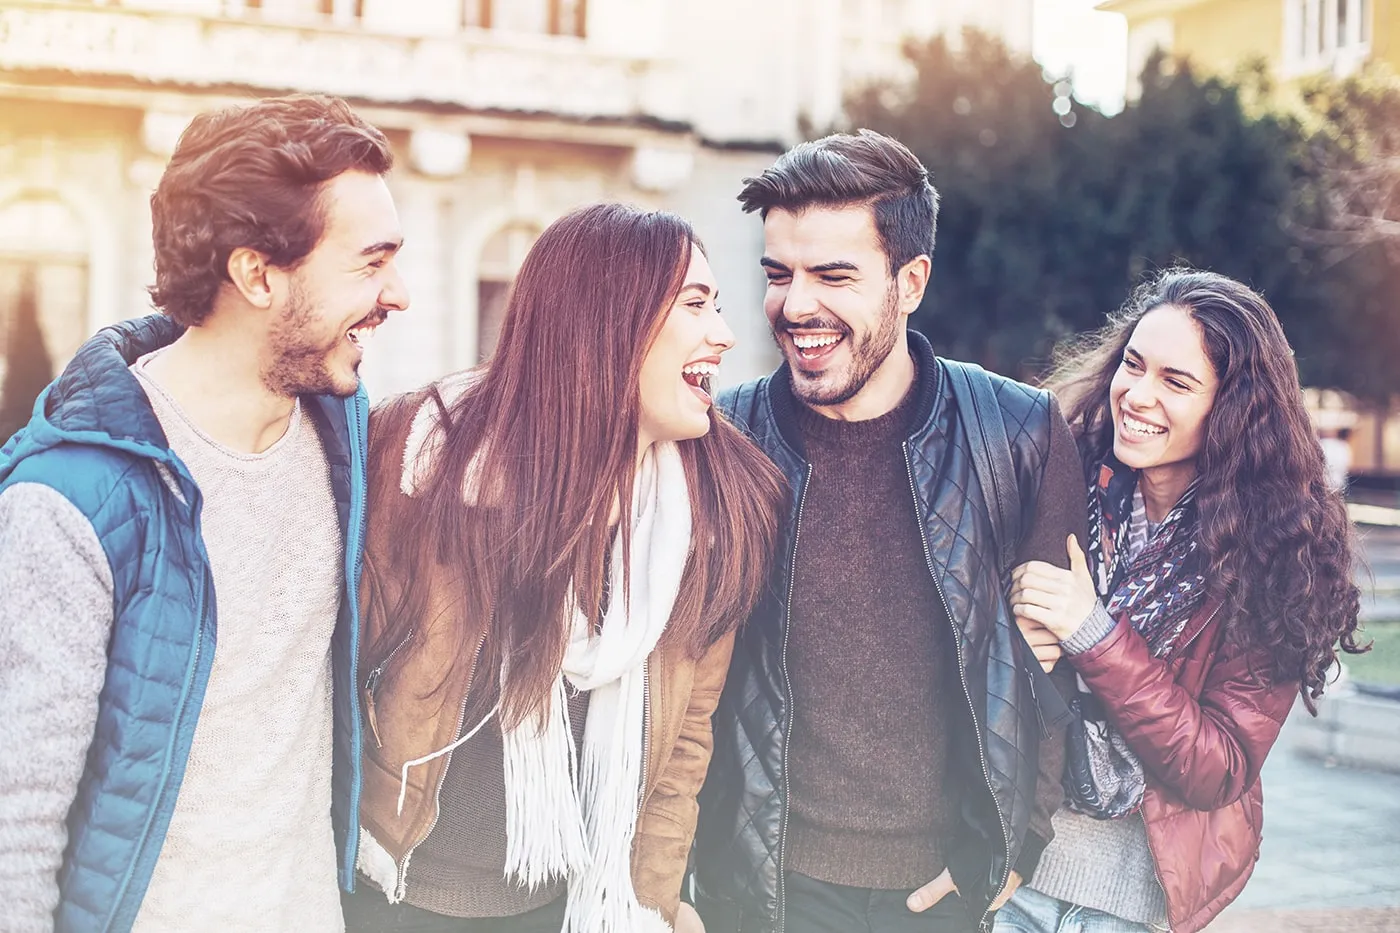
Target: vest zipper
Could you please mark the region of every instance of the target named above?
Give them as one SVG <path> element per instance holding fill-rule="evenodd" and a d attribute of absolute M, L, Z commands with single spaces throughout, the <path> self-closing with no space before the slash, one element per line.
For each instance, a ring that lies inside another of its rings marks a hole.
<path fill-rule="evenodd" d="M 973 725 L 973 730 L 978 746 L 979 762 L 1002 831 L 1006 864 L 1000 885 L 992 892 L 993 899 L 1005 889 L 1011 870 L 1010 852 L 1011 848 L 1009 830 L 996 798 L 987 763 L 981 728 L 976 715 L 962 659 L 963 646 L 961 632 L 953 617 L 942 586 L 933 563 L 922 516 L 922 504 L 918 494 L 908 440 L 902 443 L 915 509 L 915 514 L 928 570 L 952 630 L 957 651 L 957 667 L 961 684 Z M 988 922 L 989 911 L 984 909 L 978 923 L 979 929 L 985 931 L 989 929 Z"/>
<path fill-rule="evenodd" d="M 782 795 L 778 855 L 778 933 L 784 933 L 786 914 L 785 884 L 786 844 L 789 810 L 789 791 L 788 766 L 790 738 L 793 716 L 793 698 L 787 662 L 792 616 L 791 610 L 795 579 L 795 562 L 802 521 L 803 507 L 813 471 L 811 464 L 806 464 L 798 499 L 793 541 L 789 556 L 788 590 L 785 603 L 785 618 L 782 646 L 779 662 L 788 704 L 788 724 L 782 735 Z"/>
<path fill-rule="evenodd" d="M 353 397 L 347 413 L 347 429 L 350 451 L 350 493 L 349 526 L 346 530 L 344 546 L 351 547 L 350 537 L 353 533 L 355 539 L 345 597 L 350 620 L 347 655 L 349 694 L 347 702 L 351 709 L 350 752 L 354 764 L 347 818 L 349 830 L 346 835 L 343 863 L 339 866 L 345 887 L 353 887 L 358 854 L 360 821 L 359 816 L 362 792 L 363 738 L 359 723 L 358 699 L 354 687 L 357 682 L 360 627 L 359 590 L 367 532 L 367 461 L 369 409 L 367 396 L 358 391 Z"/>
<path fill-rule="evenodd" d="M 440 817 L 440 799 L 441 791 L 454 751 L 446 754 L 442 775 L 438 780 L 435 792 L 434 816 L 426 831 L 406 852 L 399 868 L 395 888 L 395 902 L 402 903 L 406 893 L 406 877 L 413 852 L 430 836 Z M 468 675 L 467 688 L 462 700 L 453 734 L 454 740 L 460 736 L 470 695 L 470 690 L 485 639 L 484 635 L 482 641 L 478 643 Z"/>

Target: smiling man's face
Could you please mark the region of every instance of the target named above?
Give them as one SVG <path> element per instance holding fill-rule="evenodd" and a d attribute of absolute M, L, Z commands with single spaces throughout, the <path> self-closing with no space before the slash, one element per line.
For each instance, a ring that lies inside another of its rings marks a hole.
<path fill-rule="evenodd" d="M 801 400 L 814 408 L 837 408 L 855 399 L 888 363 L 897 348 L 905 348 L 904 319 L 912 308 L 905 309 L 877 233 L 872 209 L 864 204 L 845 207 L 815 207 L 797 212 L 775 208 L 764 218 L 765 251 L 762 263 L 768 278 L 765 309 L 775 340 L 791 366 L 793 389 Z"/>
<path fill-rule="evenodd" d="M 326 394 L 345 396 L 355 393 L 364 346 L 375 328 L 391 313 L 408 307 L 408 293 L 394 261 L 403 240 L 395 205 L 382 176 L 351 170 L 327 182 L 320 196 L 326 216 L 324 233 L 315 248 L 287 277 L 280 309 L 268 331 L 262 377 L 269 389 L 279 395 Z"/>

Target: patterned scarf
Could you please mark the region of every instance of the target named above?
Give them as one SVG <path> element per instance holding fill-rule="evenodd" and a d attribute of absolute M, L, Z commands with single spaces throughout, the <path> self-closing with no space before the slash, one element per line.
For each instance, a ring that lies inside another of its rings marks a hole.
<path fill-rule="evenodd" d="M 1203 562 L 1198 541 L 1198 519 L 1193 482 L 1155 531 L 1149 526 L 1136 472 L 1125 467 L 1110 455 L 1098 468 L 1098 482 L 1088 490 L 1089 536 L 1088 556 L 1100 598 L 1114 619 L 1125 620 L 1145 639 L 1154 657 L 1167 657 L 1207 593 Z M 1102 819 L 1124 818 L 1139 809 L 1145 789 L 1145 774 L 1140 762 L 1117 730 L 1110 725 L 1105 710 L 1081 679 L 1070 705 L 1074 715 L 1069 728 L 1066 786 L 1071 809 Z"/>
<path fill-rule="evenodd" d="M 1098 469 L 1098 482 L 1088 493 L 1089 557 L 1100 597 L 1113 617 L 1126 619 L 1148 642 L 1154 657 L 1166 656 L 1207 593 L 1197 533 L 1196 482 L 1189 487 L 1150 538 L 1137 480 L 1137 472 L 1126 468 L 1110 455 Z"/>

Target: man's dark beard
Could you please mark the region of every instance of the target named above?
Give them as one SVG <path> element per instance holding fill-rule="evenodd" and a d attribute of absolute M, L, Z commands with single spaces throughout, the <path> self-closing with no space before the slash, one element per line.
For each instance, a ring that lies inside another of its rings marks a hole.
<path fill-rule="evenodd" d="M 819 389 L 818 383 L 826 374 L 826 370 L 815 376 L 808 376 L 796 367 L 791 367 L 793 390 L 800 400 L 811 406 L 831 406 L 843 404 L 857 395 L 893 351 L 898 341 L 900 322 L 897 293 L 893 287 L 888 292 L 876 330 L 858 343 L 854 342 L 854 336 L 850 328 L 816 321 L 803 325 L 841 331 L 850 344 L 851 356 L 848 378 L 844 384 L 824 392 Z M 775 330 L 775 338 L 791 326 L 782 320 Z"/>
<path fill-rule="evenodd" d="M 338 385 L 327 360 L 346 336 L 342 331 L 327 343 L 316 343 L 308 336 L 315 332 L 316 309 L 306 298 L 302 290 L 294 286 L 286 309 L 271 335 L 272 360 L 263 376 L 264 383 L 270 391 L 285 397 L 324 394 L 346 397 L 355 393 L 357 385 Z"/>

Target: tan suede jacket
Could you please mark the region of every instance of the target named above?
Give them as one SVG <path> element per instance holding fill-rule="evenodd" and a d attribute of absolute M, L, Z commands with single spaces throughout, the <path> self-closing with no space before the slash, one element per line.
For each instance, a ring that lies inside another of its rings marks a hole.
<path fill-rule="evenodd" d="M 476 671 L 468 664 L 438 695 L 426 696 L 450 665 L 450 646 L 450 625 L 471 625 L 468 643 L 481 644 L 485 624 L 456 617 L 450 610 L 446 587 L 433 587 L 427 619 L 442 620 L 424 630 L 424 648 L 392 655 L 386 664 L 399 668 L 387 683 L 361 660 L 361 698 L 365 705 L 364 766 L 359 869 L 399 900 L 411 882 L 410 855 L 428 836 L 438 817 L 438 792 L 450 765 L 451 753 L 409 769 L 402 812 L 397 812 L 402 765 L 451 745 L 462 729 L 459 717 Z M 642 803 L 632 853 L 632 877 L 640 904 L 655 909 L 673 927 L 698 810 L 696 796 L 705 776 L 712 751 L 711 716 L 722 689 L 733 646 L 732 635 L 714 644 L 698 662 L 682 649 L 658 647 L 648 659 L 646 755 Z M 362 646 L 376 641 L 405 581 L 388 570 L 387 516 L 405 505 L 413 469 L 422 467 L 425 440 L 430 434 L 436 407 L 424 390 L 381 403 L 370 416 L 369 527 L 362 583 Z M 442 385 L 444 397 L 452 397 L 451 386 Z"/>

